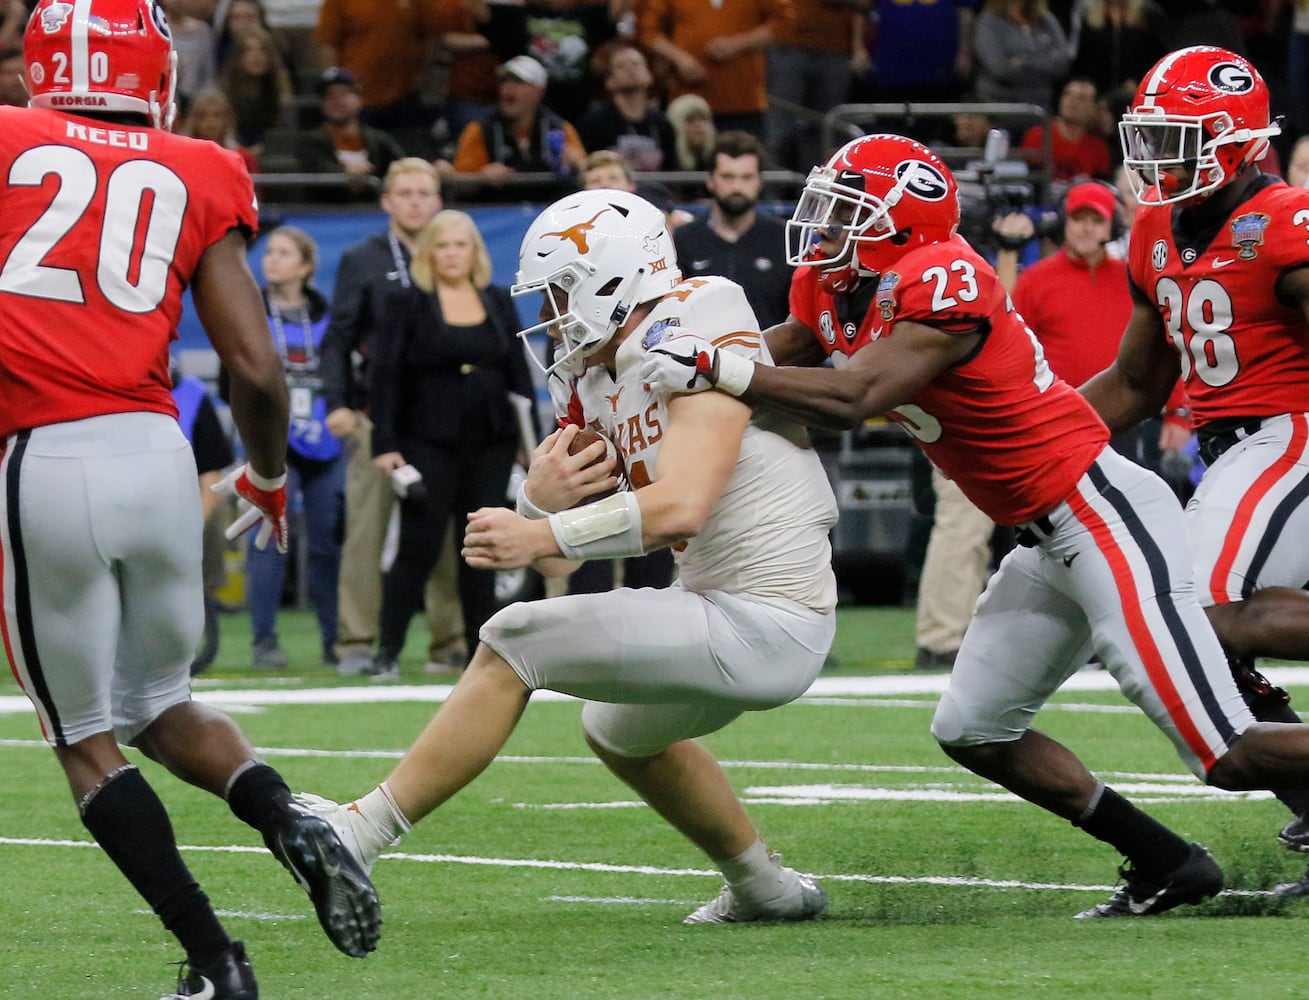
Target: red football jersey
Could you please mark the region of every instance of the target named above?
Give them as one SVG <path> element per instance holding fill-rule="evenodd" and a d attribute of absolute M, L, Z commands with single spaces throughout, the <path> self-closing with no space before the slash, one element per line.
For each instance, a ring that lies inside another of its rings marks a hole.
<path fill-rule="evenodd" d="M 1108 442 L 1108 429 L 1082 396 L 1050 370 L 1035 337 L 1012 306 L 993 268 L 960 237 L 912 251 L 880 278 L 873 302 L 849 347 L 836 346 L 849 355 L 865 342 L 895 335 L 895 323 L 909 321 L 960 334 L 980 330 L 984 334 L 979 351 L 960 363 L 943 371 L 908 402 L 889 413 L 917 442 L 936 466 L 956 483 L 975 505 L 999 524 L 1021 524 L 1047 513 L 1063 502 Z"/>
<path fill-rule="evenodd" d="M 1238 206 L 1215 234 L 1205 234 L 1208 243 L 1189 244 L 1179 239 L 1173 228 L 1174 206 L 1142 206 L 1135 220 L 1129 252 L 1130 278 L 1159 307 L 1170 341 L 1181 357 L 1181 373 L 1196 428 L 1219 418 L 1252 418 L 1309 410 L 1309 323 L 1299 308 L 1278 300 L 1273 291 L 1277 276 L 1289 269 L 1309 265 L 1309 192 L 1272 179 Z"/>
<path fill-rule="evenodd" d="M 848 316 L 843 324 L 838 317 L 834 298 L 819 287 L 820 268 L 815 267 L 797 267 L 792 274 L 788 311 L 812 330 L 828 356 L 834 353 L 851 354 L 868 342 L 867 323 L 861 325 L 859 316 Z"/>
<path fill-rule="evenodd" d="M 252 183 L 238 155 L 207 141 L 175 136 L 157 129 L 121 125 L 39 109 L 0 107 L 0 242 L 0 439 L 22 429 L 117 412 L 154 411 L 176 415 L 168 369 L 168 352 L 182 308 L 182 295 L 204 251 L 234 227 L 253 234 L 258 221 Z"/>

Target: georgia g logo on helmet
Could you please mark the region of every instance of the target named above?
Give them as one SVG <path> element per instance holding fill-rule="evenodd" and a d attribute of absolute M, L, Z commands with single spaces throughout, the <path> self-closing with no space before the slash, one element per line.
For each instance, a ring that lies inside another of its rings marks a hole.
<path fill-rule="evenodd" d="M 924 201 L 935 202 L 944 200 L 949 192 L 949 186 L 945 178 L 937 168 L 921 160 L 907 160 L 899 162 L 894 170 L 897 182 L 909 175 L 904 187 L 905 191 Z"/>
<path fill-rule="evenodd" d="M 149 5 L 152 19 L 160 33 L 166 38 L 171 39 L 171 31 L 167 16 L 163 6 L 158 0 L 150 0 Z"/>
<path fill-rule="evenodd" d="M 1234 62 L 1222 62 L 1212 67 L 1209 72 L 1208 77 L 1210 84 L 1216 89 L 1229 94 L 1242 94 L 1250 92 L 1254 87 L 1254 76 L 1248 67 Z"/>

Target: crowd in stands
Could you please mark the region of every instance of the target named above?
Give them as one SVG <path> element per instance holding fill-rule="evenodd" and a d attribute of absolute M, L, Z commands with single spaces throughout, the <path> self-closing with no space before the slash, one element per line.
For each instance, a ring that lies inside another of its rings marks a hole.
<path fill-rule="evenodd" d="M 1272 88 L 1275 112 L 1287 117 L 1286 140 L 1275 152 L 1285 158 L 1295 137 L 1309 131 L 1304 82 L 1309 76 L 1309 13 L 1291 0 L 912 0 L 752 0 L 726 5 L 686 0 L 533 0 L 512 4 L 473 0 L 165 0 L 178 53 L 179 129 L 239 150 L 256 175 L 294 173 L 332 179 L 304 185 L 278 184 L 266 201 L 372 201 L 391 162 L 408 154 L 434 162 L 453 201 L 540 200 L 577 185 L 586 154 L 606 149 L 620 152 L 635 173 L 708 170 L 714 132 L 737 130 L 755 135 L 769 152 L 765 168 L 805 173 L 854 130 L 899 130 L 937 145 L 952 140 L 946 117 L 823 120 L 839 105 L 970 102 L 1027 105 L 1044 112 L 1037 120 L 996 120 L 1042 180 L 1064 184 L 1038 192 L 1052 206 L 1075 178 L 1111 178 L 1117 157 L 1116 120 L 1144 70 L 1170 48 L 1200 42 L 1219 44 L 1254 58 Z M 21 102 L 15 49 L 30 2 L 10 0 L 0 10 L 0 101 Z M 706 199 L 709 192 L 694 182 L 672 191 L 681 200 Z"/>

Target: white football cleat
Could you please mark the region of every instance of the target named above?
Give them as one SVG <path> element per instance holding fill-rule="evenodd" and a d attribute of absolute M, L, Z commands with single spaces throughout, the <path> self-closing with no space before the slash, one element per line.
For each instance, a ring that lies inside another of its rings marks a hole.
<path fill-rule="evenodd" d="M 767 921 L 801 921 L 815 918 L 827 910 L 828 902 L 825 893 L 813 878 L 782 866 L 778 877 L 784 887 L 780 895 L 762 902 L 752 902 L 744 900 L 735 895 L 730 885 L 724 885 L 718 896 L 686 917 L 682 923 L 690 925 L 699 924 Z"/>
<path fill-rule="evenodd" d="M 330 799 L 310 793 L 296 792 L 293 797 L 298 803 L 324 818 L 334 829 L 345 847 L 363 868 L 366 873 L 370 873 L 382 851 L 398 842 L 398 838 L 388 838 L 352 803 L 344 805 Z"/>

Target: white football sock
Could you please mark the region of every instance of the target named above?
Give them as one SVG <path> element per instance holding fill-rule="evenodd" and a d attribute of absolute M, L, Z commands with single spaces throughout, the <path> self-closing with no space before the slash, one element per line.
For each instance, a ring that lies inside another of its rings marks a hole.
<path fill-rule="evenodd" d="M 373 826 L 389 842 L 393 843 L 410 830 L 412 825 L 395 802 L 385 780 L 372 791 L 350 805 Z"/>
<path fill-rule="evenodd" d="M 787 888 L 781 867 L 773 860 L 764 844 L 759 838 L 752 845 L 736 857 L 716 862 L 736 897 L 743 900 L 757 903 L 770 901 L 784 894 Z"/>

